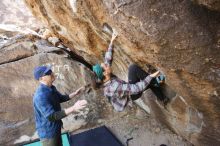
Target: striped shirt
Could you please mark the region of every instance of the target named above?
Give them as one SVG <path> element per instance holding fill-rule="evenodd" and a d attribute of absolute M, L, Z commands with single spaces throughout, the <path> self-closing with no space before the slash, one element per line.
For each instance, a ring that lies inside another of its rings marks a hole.
<path fill-rule="evenodd" d="M 143 80 L 134 84 L 130 84 L 116 77 L 112 78 L 104 84 L 104 96 L 108 98 L 116 111 L 123 111 L 128 101 L 130 95 L 135 95 L 145 90 L 146 88 L 150 83 L 152 79 L 152 77 L 148 76 Z M 109 65 L 109 66 L 111 65 L 112 57 L 112 46 L 110 45 L 105 55 L 105 64 Z"/>

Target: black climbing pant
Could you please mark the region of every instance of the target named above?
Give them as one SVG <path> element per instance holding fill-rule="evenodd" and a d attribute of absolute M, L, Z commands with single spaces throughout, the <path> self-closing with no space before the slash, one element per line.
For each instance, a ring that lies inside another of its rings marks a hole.
<path fill-rule="evenodd" d="M 149 74 L 142 69 L 137 65 L 135 64 L 133 64 L 129 66 L 128 77 L 128 82 L 132 84 L 134 84 L 140 81 L 141 80 L 145 79 Z M 150 84 L 146 89 L 146 90 L 150 88 L 155 95 L 160 99 L 158 100 L 162 100 L 162 101 L 166 98 L 164 94 L 163 95 L 161 87 L 158 87 L 154 86 L 155 80 L 156 80 L 155 78 L 153 79 L 152 80 Z M 131 99 L 134 100 L 135 100 L 141 97 L 142 93 L 140 93 L 136 95 L 131 95 Z"/>

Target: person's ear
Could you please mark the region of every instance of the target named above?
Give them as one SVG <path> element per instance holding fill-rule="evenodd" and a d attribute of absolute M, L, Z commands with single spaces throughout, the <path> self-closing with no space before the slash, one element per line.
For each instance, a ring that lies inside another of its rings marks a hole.
<path fill-rule="evenodd" d="M 47 76 L 43 76 L 39 78 L 41 78 L 41 81 L 43 81 L 47 80 Z"/>

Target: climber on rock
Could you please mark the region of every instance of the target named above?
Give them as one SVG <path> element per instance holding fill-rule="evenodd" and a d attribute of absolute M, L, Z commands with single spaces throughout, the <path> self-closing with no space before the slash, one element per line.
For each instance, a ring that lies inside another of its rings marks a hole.
<path fill-rule="evenodd" d="M 125 107 L 130 99 L 133 101 L 136 100 L 141 97 L 143 91 L 144 91 L 149 88 L 151 88 L 154 93 L 158 96 L 159 94 L 163 99 L 162 95 L 163 96 L 160 90 L 158 90 L 160 83 L 164 81 L 162 76 L 159 71 L 157 71 L 151 74 L 149 74 L 140 68 L 138 65 L 134 64 L 130 65 L 128 71 L 128 83 L 112 75 L 111 66 L 112 58 L 113 46 L 113 42 L 117 36 L 117 35 L 113 30 L 112 38 L 107 51 L 105 55 L 105 62 L 100 64 L 97 64 L 93 66 L 93 71 L 95 74 L 97 79 L 103 84 L 104 88 L 104 96 L 108 98 L 110 102 L 113 106 L 116 111 L 123 111 Z"/>
<path fill-rule="evenodd" d="M 63 95 L 58 91 L 54 85 L 52 85 L 55 79 L 54 73 L 52 71 L 50 66 L 39 66 L 34 69 L 34 75 L 35 79 L 39 81 L 39 85 L 34 95 L 33 100 L 33 104 L 35 116 L 35 120 L 36 128 L 37 131 L 42 144 L 42 146 L 62 146 L 61 131 L 62 123 L 61 119 L 72 113 L 77 113 L 86 106 L 87 102 L 86 100 L 79 100 L 72 106 L 68 108 L 62 110 L 61 107 L 60 103 L 65 102 L 73 98 L 85 89 L 87 87 L 82 87 L 78 89 L 74 92 L 69 95 Z"/>

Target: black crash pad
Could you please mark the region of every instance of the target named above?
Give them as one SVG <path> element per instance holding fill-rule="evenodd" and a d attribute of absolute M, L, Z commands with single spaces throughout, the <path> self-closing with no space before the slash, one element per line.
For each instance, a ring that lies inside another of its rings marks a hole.
<path fill-rule="evenodd" d="M 70 145 L 73 146 L 123 146 L 115 136 L 110 132 L 106 126 L 102 126 L 100 127 L 83 132 L 78 134 L 72 135 L 70 137 Z"/>

